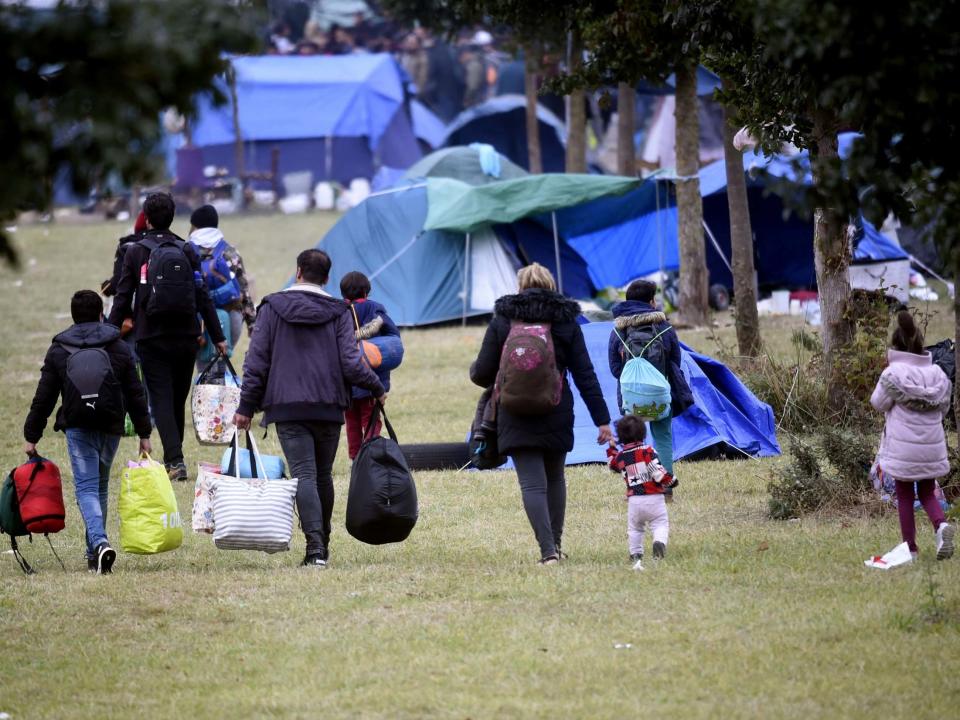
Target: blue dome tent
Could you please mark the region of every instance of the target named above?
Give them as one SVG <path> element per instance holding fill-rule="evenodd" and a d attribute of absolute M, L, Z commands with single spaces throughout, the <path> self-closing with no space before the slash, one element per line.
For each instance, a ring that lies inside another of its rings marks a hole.
<path fill-rule="evenodd" d="M 371 279 L 374 297 L 388 306 L 397 325 L 412 326 L 448 321 L 489 313 L 497 297 L 516 290 L 515 270 L 523 263 L 514 251 L 519 248 L 545 263 L 556 275 L 561 289 L 589 283 L 582 257 L 568 249 L 559 232 L 525 236 L 519 244 L 503 243 L 494 229 L 571 207 L 605 196 L 626 192 L 640 183 L 629 178 L 566 174 L 533 175 L 475 186 L 451 178 L 431 177 L 372 195 L 343 216 L 318 244 L 332 258 L 331 286 L 336 287 L 344 273 L 357 269 Z"/>
<path fill-rule="evenodd" d="M 526 98 L 522 95 L 502 95 L 465 110 L 449 124 L 443 142 L 443 146 L 468 145 L 476 142 L 490 144 L 499 152 L 524 169 L 529 169 L 526 133 Z M 544 172 L 563 172 L 565 168 L 566 129 L 564 123 L 545 107 L 537 105 L 537 113 L 543 168 Z"/>

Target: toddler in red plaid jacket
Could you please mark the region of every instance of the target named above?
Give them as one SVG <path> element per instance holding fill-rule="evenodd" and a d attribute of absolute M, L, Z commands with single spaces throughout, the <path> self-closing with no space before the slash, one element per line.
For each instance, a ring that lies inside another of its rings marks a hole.
<path fill-rule="evenodd" d="M 649 524 L 653 539 L 653 554 L 655 558 L 664 558 L 669 532 L 669 523 L 664 495 L 666 489 L 676 487 L 677 481 L 661 464 L 654 448 L 644 444 L 646 433 L 645 422 L 634 416 L 627 414 L 616 423 L 616 433 L 621 449 L 611 444 L 607 451 L 610 469 L 622 474 L 627 487 L 628 517 L 627 527 L 630 557 L 634 570 L 643 570 L 643 543 L 645 527 Z"/>

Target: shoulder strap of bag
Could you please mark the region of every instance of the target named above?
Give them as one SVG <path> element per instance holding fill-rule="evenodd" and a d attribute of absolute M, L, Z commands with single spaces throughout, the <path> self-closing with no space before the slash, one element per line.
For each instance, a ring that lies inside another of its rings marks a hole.
<path fill-rule="evenodd" d="M 35 463 L 26 486 L 22 494 L 18 493 L 18 503 L 22 503 L 31 489 L 36 477 L 43 468 L 43 459 L 38 455 L 34 454 L 29 461 Z"/>
<path fill-rule="evenodd" d="M 630 349 L 629 346 L 624 339 L 617 330 L 618 329 L 614 328 L 614 332 L 623 345 L 629 355 L 634 358 L 636 357 Z"/>
<path fill-rule="evenodd" d="M 363 441 L 365 442 L 373 437 L 372 433 L 378 419 L 382 416 L 383 422 L 388 432 L 389 437 L 395 442 L 399 442 L 397 436 L 393 428 L 386 415 L 384 405 L 379 401 L 375 401 L 375 407 L 373 412 L 372 412 L 363 436 Z"/>
<path fill-rule="evenodd" d="M 251 477 L 258 480 L 261 476 L 266 479 L 267 474 L 254 439 L 253 433 L 248 430 L 246 431 L 247 447 L 250 458 Z M 240 430 L 236 430 L 231 443 L 231 449 L 227 467 L 227 475 L 234 478 L 239 479 L 239 436 Z"/>
<path fill-rule="evenodd" d="M 215 363 L 221 358 L 225 360 L 228 369 L 235 379 L 239 381 L 240 376 L 236 372 L 228 356 L 221 354 L 218 352 L 209 362 L 200 373 L 195 384 L 200 384 L 203 379 L 212 369 Z"/>
<path fill-rule="evenodd" d="M 651 344 L 661 336 L 665 334 L 670 328 L 666 327 L 660 332 L 655 335 L 644 347 L 640 354 L 642 357 Z"/>

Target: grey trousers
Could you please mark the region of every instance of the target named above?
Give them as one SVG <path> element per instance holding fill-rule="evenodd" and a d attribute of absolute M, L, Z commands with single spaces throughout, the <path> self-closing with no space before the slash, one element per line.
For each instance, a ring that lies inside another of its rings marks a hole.
<path fill-rule="evenodd" d="M 541 558 L 546 558 L 557 553 L 560 546 L 565 516 L 566 490 L 564 471 L 565 467 L 565 453 L 531 448 L 514 450 L 511 456 L 516 467 L 524 508 L 541 550 Z"/>
<path fill-rule="evenodd" d="M 333 507 L 335 496 L 332 470 L 339 442 L 341 424 L 335 422 L 303 421 L 299 422 L 278 422 L 276 426 L 279 440 L 288 465 L 291 476 L 298 479 L 296 501 L 301 527 L 306 539 L 306 556 L 318 555 L 327 560 Z"/>

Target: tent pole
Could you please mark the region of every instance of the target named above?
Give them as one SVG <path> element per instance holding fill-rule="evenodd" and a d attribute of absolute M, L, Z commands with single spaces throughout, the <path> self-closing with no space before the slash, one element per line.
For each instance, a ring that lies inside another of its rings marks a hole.
<path fill-rule="evenodd" d="M 731 273 L 732 275 L 732 270 L 731 263 L 724 254 L 719 243 L 705 220 L 703 220 L 702 223 L 709 239 L 724 264 Z"/>
<path fill-rule="evenodd" d="M 462 316 L 462 327 L 466 327 L 467 321 L 467 317 L 469 290 L 470 255 L 471 245 L 471 234 L 466 232 L 465 239 L 465 253 L 464 270 L 463 293 Z"/>
<path fill-rule="evenodd" d="M 245 171 L 243 139 L 241 134 L 241 130 L 239 118 L 238 97 L 236 75 L 236 70 L 231 63 L 227 69 L 226 75 L 228 83 L 232 114 L 232 124 L 235 137 L 234 144 L 234 156 L 236 177 L 239 178 L 242 184 Z"/>
<path fill-rule="evenodd" d="M 552 218 L 552 227 L 553 231 L 557 281 L 558 292 L 563 295 L 563 283 L 559 242 L 556 214 L 554 210 L 551 214 Z"/>

